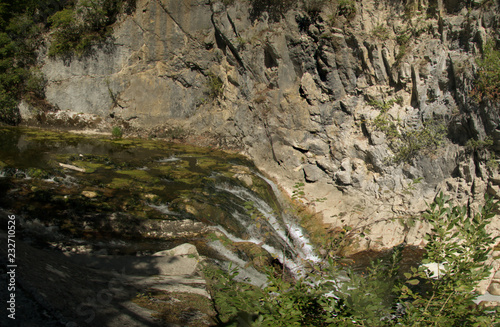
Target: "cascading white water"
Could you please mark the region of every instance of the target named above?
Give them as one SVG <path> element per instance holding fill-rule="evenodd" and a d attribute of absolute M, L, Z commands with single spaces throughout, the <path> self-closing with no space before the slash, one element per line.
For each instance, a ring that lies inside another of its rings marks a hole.
<path fill-rule="evenodd" d="M 304 255 L 304 259 L 314 262 L 318 262 L 321 260 L 315 253 L 312 244 L 308 238 L 304 234 L 303 230 L 291 216 L 285 212 L 282 214 L 283 220 L 287 227 L 290 235 L 291 236 L 296 248 L 301 249 L 301 253 Z M 264 176 L 258 173 L 256 175 L 265 181 L 269 185 L 270 185 L 275 195 L 279 198 L 280 191 L 275 183 L 268 179 Z"/>
<path fill-rule="evenodd" d="M 164 204 L 157 205 L 151 204 L 147 204 L 151 207 L 159 211 L 164 214 L 168 215 L 172 215 L 176 216 L 180 214 L 176 212 L 170 210 L 169 207 L 168 203 L 162 203 Z"/>
<path fill-rule="evenodd" d="M 234 211 L 233 218 L 240 222 L 247 230 L 247 234 L 251 236 L 247 239 L 243 239 L 233 235 L 219 225 L 218 230 L 220 231 L 233 242 L 250 242 L 260 246 L 276 258 L 296 276 L 301 275 L 305 262 L 316 262 L 320 261 L 319 257 L 315 255 L 313 247 L 300 226 L 294 221 L 292 216 L 284 212 L 275 212 L 269 204 L 249 190 L 243 187 L 226 183 L 216 184 L 216 189 L 220 191 L 229 193 L 236 197 L 245 203 L 252 203 L 252 205 L 265 219 L 271 229 L 272 234 L 287 248 L 278 249 L 265 241 L 267 237 L 262 228 L 257 228 L 255 223 L 250 223 L 249 214 L 245 217 L 240 212 Z M 279 192 L 277 187 L 274 183 L 263 176 L 256 174 L 269 185 L 278 198 Z M 270 232 L 266 228 L 266 233 Z"/>

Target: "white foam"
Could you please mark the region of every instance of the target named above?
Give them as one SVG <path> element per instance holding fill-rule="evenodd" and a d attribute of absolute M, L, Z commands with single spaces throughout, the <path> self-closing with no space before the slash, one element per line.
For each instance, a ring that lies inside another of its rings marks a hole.
<path fill-rule="evenodd" d="M 163 158 L 157 161 L 158 162 L 163 163 L 168 162 L 172 162 L 181 160 L 181 159 L 174 156 L 172 156 L 168 158 Z"/>
<path fill-rule="evenodd" d="M 169 208 L 168 203 L 164 203 L 164 204 L 157 205 L 151 204 L 147 204 L 151 207 L 159 211 L 164 214 L 169 215 L 179 215 L 179 213 L 172 211 Z"/>
<path fill-rule="evenodd" d="M 239 274 L 236 279 L 242 281 L 248 281 L 252 284 L 261 287 L 267 282 L 267 276 L 259 272 L 252 266 L 247 262 L 243 260 L 238 257 L 232 252 L 225 247 L 220 241 L 209 242 L 208 245 L 230 261 L 235 264 Z M 224 268 L 229 268 L 229 263 L 223 263 L 227 266 Z"/>
<path fill-rule="evenodd" d="M 474 300 L 475 303 L 478 304 L 483 301 L 498 302 L 500 302 L 500 296 L 498 295 L 493 295 L 488 292 L 485 293 L 485 294 L 477 296 Z"/>

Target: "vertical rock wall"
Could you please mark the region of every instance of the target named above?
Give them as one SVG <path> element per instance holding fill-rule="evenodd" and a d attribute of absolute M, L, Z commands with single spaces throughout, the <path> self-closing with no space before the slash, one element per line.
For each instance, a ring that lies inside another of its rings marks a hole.
<path fill-rule="evenodd" d="M 135 128 L 164 129 L 176 126 L 193 135 L 211 135 L 248 154 L 260 168 L 275 178 L 290 194 L 294 183 L 305 181 L 306 201 L 312 202 L 329 225 L 371 226 L 371 235 L 359 239 L 353 251 L 367 248 L 380 249 L 401 243 L 420 244 L 425 225 L 411 227 L 389 220 L 419 213 L 440 189 L 462 200 L 472 197 L 479 201 L 485 192 L 497 194 L 497 171 L 486 164 L 496 159 L 493 151 L 471 150 L 464 146 L 469 139 L 483 140 L 488 136 L 497 137 L 499 124 L 498 105 L 488 100 L 479 102 L 470 96 L 477 68 L 476 62 L 486 41 L 492 38 L 499 25 L 498 5 L 449 0 L 353 1 L 355 11 L 342 7 L 335 1 L 326 1 L 319 11 L 309 0 L 289 8 L 265 6 L 258 1 L 223 1 L 187 0 L 140 0 L 134 15 L 124 16 L 115 24 L 113 36 L 90 57 L 65 62 L 42 57 L 44 73 L 48 79 L 47 99 L 60 109 L 97 115 L 113 123 L 124 122 Z M 428 143 L 418 149 L 418 138 L 427 138 Z M 318 198 L 327 198 L 322 202 L 314 202 Z"/>

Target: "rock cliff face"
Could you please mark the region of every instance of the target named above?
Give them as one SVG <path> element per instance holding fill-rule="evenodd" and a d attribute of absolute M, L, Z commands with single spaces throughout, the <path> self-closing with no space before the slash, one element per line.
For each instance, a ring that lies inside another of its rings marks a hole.
<path fill-rule="evenodd" d="M 471 95 L 477 70 L 476 60 L 500 26 L 499 5 L 491 1 L 425 0 L 363 0 L 350 3 L 331 1 L 307 1 L 292 5 L 289 1 L 138 0 L 135 13 L 123 17 L 115 24 L 112 37 L 90 57 L 68 61 L 50 59 L 40 54 L 48 84 L 46 90 L 47 100 L 64 112 L 90 114 L 131 129 L 146 128 L 160 135 L 173 128 L 192 137 L 209 136 L 223 146 L 231 146 L 249 155 L 261 169 L 273 177 L 290 193 L 297 182 L 305 182 L 305 202 L 312 203 L 331 227 L 370 226 L 371 234 L 360 239 L 350 251 L 385 248 L 399 243 L 420 244 L 425 227 L 419 223 L 414 226 L 390 219 L 417 215 L 440 189 L 462 200 L 471 197 L 479 202 L 485 192 L 496 195 L 500 185 L 493 151 L 464 146 L 468 140 L 485 141 L 489 135 L 498 147 L 500 118 L 498 105 L 489 100 L 478 101 Z"/>

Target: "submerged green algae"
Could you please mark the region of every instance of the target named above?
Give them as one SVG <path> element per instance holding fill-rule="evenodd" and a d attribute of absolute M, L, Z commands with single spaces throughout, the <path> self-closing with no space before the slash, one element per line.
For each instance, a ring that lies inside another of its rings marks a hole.
<path fill-rule="evenodd" d="M 117 140 L 100 136 L 86 136 L 38 129 L 34 130 L 23 128 L 0 127 L 0 141 L 5 141 L 0 149 L 2 156 L 0 168 L 15 172 L 22 166 L 24 174 L 11 174 L 8 181 L 0 179 L 4 191 L 0 192 L 0 205 L 24 214 L 29 219 L 40 219 L 44 224 L 57 226 L 64 232 L 75 236 L 100 237 L 107 233 L 117 233 L 122 237 L 135 232 L 133 225 L 145 220 L 191 220 L 201 222 L 206 225 L 221 225 L 231 232 L 246 239 L 245 227 L 231 215 L 236 211 L 245 214 L 242 201 L 235 204 L 228 194 L 221 191 L 216 184 L 233 185 L 249 189 L 276 209 L 274 195 L 267 184 L 253 173 L 254 165 L 242 156 L 213 149 L 150 140 L 130 139 Z M 59 166 L 60 163 L 85 169 L 84 173 Z M 25 177 L 35 178 L 28 181 Z"/>

